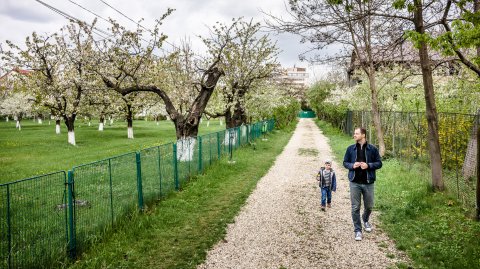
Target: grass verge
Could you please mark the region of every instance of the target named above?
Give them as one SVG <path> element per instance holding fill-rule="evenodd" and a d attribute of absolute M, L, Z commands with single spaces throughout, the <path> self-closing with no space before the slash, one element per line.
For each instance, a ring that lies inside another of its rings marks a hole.
<path fill-rule="evenodd" d="M 412 260 L 415 268 L 480 268 L 480 245 L 477 240 L 480 236 L 480 223 L 465 216 L 467 210 L 454 198 L 445 193 L 432 193 L 430 186 L 428 176 L 424 171 L 425 167 L 415 163 L 409 163 L 394 159 L 390 159 L 383 162 L 383 167 L 377 172 L 375 209 L 380 211 L 380 226 L 394 240 L 398 249 L 405 251 Z M 330 139 L 330 143 L 339 161 L 342 161 L 347 146 L 353 143 L 352 139 L 325 122 L 317 122 L 318 126 L 322 129 L 324 134 Z M 397 264 L 398 267 L 403 268 L 408 266 L 403 264 Z"/>
<path fill-rule="evenodd" d="M 232 222 L 249 195 L 255 187 L 259 179 L 264 176 L 291 137 L 292 132 L 275 131 L 268 135 L 268 141 L 263 141 L 259 138 L 255 143 L 255 149 L 251 146 L 242 148 L 234 152 L 233 158 L 236 164 L 229 164 L 225 158 L 213 164 L 201 175 L 190 181 L 182 191 L 173 193 L 166 199 L 151 207 L 144 214 L 135 214 L 129 219 L 117 226 L 115 230 L 85 252 L 79 260 L 73 264 L 70 268 L 194 268 L 205 259 L 207 250 L 224 237 L 227 225 Z"/>

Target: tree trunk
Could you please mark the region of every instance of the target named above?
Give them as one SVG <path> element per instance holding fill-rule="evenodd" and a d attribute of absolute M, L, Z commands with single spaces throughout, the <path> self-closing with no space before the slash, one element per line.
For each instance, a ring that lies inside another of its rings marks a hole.
<path fill-rule="evenodd" d="M 226 112 L 226 117 L 225 117 L 227 129 L 229 128 L 233 128 L 243 125 L 241 124 L 246 124 L 247 120 L 247 117 L 246 112 L 242 105 L 240 101 L 237 101 L 234 107 L 233 114 L 229 111 L 231 110 L 229 108 Z M 227 113 L 228 111 L 229 116 L 227 118 Z"/>
<path fill-rule="evenodd" d="M 60 134 L 61 132 L 60 123 L 60 119 L 56 119 L 56 134 Z"/>
<path fill-rule="evenodd" d="M 370 86 L 372 107 L 373 121 L 376 131 L 379 149 L 379 153 L 382 158 L 385 154 L 385 148 L 384 133 L 382 128 L 380 114 L 378 104 L 378 96 L 376 84 L 375 74 L 375 70 L 372 62 L 371 65 L 370 71 L 368 75 Z"/>
<path fill-rule="evenodd" d="M 16 127 L 20 132 L 21 128 L 21 124 L 19 119 L 17 119 L 16 123 Z"/>
<path fill-rule="evenodd" d="M 66 115 L 63 115 L 64 120 L 67 127 L 68 133 L 68 143 L 72 145 L 76 145 L 74 129 L 74 124 L 76 116 L 76 114 L 72 114 L 72 116 L 70 117 Z"/>
<path fill-rule="evenodd" d="M 201 117 L 210 98 L 220 77 L 223 75 L 223 71 L 215 67 L 209 70 L 207 80 L 202 84 L 200 92 L 192 104 L 190 111 L 185 117 L 177 112 L 176 110 L 174 111 L 173 105 L 166 103 L 167 111 L 175 125 L 176 130 L 176 134 L 177 140 L 188 137 L 196 137 L 198 133 L 198 129 Z"/>
<path fill-rule="evenodd" d="M 10 117 L 6 116 L 6 122 L 9 122 L 9 118 Z"/>
<path fill-rule="evenodd" d="M 103 131 L 104 129 L 104 124 L 105 120 L 104 115 L 100 115 L 99 124 L 98 132 L 99 131 Z"/>
<path fill-rule="evenodd" d="M 233 118 L 234 116 L 231 110 L 231 107 L 227 107 L 227 109 L 225 111 L 225 119 L 226 127 L 227 129 L 235 127 L 234 126 L 234 122 Z"/>
<path fill-rule="evenodd" d="M 444 184 L 442 176 L 442 169 L 440 145 L 439 140 L 437 114 L 434 93 L 432 71 L 429 58 L 427 45 L 425 41 L 420 42 L 419 54 L 424 87 L 424 95 L 426 103 L 426 113 L 428 125 L 428 142 L 431 165 L 432 181 L 432 186 L 435 191 L 442 191 L 444 188 Z M 417 32 L 423 35 L 425 32 L 423 17 L 423 9 L 421 0 L 415 0 L 414 23 L 416 32 Z"/>
<path fill-rule="evenodd" d="M 131 104 L 127 104 L 127 138 L 130 139 L 134 139 L 133 130 L 133 115 L 132 106 Z"/>

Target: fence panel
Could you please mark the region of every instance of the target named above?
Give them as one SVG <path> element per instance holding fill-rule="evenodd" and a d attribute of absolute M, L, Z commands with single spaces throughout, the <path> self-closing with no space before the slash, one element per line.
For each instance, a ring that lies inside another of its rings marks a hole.
<path fill-rule="evenodd" d="M 141 161 L 142 182 L 144 199 L 146 203 L 163 198 L 173 191 L 175 190 L 173 171 L 172 143 L 166 144 L 150 148 L 144 149 L 140 151 Z"/>
<path fill-rule="evenodd" d="M 203 170 L 211 165 L 213 161 L 213 158 L 217 155 L 216 152 L 216 135 L 215 133 L 213 134 L 208 134 L 201 136 L 202 142 L 201 156 L 202 168 L 202 172 Z"/>
<path fill-rule="evenodd" d="M 116 224 L 119 218 L 132 211 L 136 208 L 138 199 L 137 188 L 137 181 L 136 154 L 134 152 L 92 163 L 79 166 L 73 168 L 74 176 L 74 197 L 76 241 L 77 252 L 81 250 L 86 246 L 99 240 L 105 231 Z"/>
<path fill-rule="evenodd" d="M 0 185 L 0 224 L 1 230 L 0 239 L 0 268 L 49 268 L 53 266 L 59 266 L 65 259 L 66 248 L 68 242 L 66 221 L 67 208 L 65 192 L 66 188 L 66 175 L 64 171 L 53 173 L 5 184 Z"/>

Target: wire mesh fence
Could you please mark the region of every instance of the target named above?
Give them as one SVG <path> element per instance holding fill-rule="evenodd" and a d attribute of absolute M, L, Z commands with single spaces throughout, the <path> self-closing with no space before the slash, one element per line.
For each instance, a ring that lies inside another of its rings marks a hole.
<path fill-rule="evenodd" d="M 438 123 L 444 183 L 448 192 L 454 195 L 463 203 L 465 207 L 472 210 L 476 208 L 476 178 L 478 166 L 476 161 L 478 157 L 477 146 L 477 135 L 479 124 L 479 115 L 452 113 L 438 113 Z M 380 112 L 386 152 L 385 157 L 387 158 L 391 156 L 424 165 L 427 169 L 422 169 L 425 178 L 430 178 L 431 174 L 428 146 L 428 127 L 425 113 L 415 112 Z M 378 139 L 371 111 L 348 111 L 345 117 L 345 122 L 338 126 L 346 133 L 352 135 L 354 127 L 365 127 L 367 131 L 367 140 L 373 144 L 378 144 Z"/>
<path fill-rule="evenodd" d="M 269 120 L 188 139 L 149 148 L 74 167 L 69 172 L 61 171 L 0 185 L 0 268 L 45 268 L 60 267 L 69 257 L 74 258 L 91 245 L 102 239 L 106 232 L 123 220 L 127 215 L 137 211 L 181 188 L 193 176 L 201 173 L 214 162 L 225 156 L 231 156 L 233 151 L 261 136 L 262 133 L 271 132 L 274 127 L 274 120 Z"/>
<path fill-rule="evenodd" d="M 41 176 L 0 185 L 0 209 L 1 219 L 0 224 L 1 230 L 0 239 L 0 268 L 46 268 L 50 264 L 55 264 L 65 260 L 68 240 L 66 220 L 67 216 L 66 189 L 66 173 L 61 171 Z"/>

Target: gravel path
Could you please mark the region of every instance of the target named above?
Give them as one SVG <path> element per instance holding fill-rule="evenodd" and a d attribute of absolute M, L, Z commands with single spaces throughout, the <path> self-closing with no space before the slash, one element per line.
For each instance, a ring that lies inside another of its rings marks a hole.
<path fill-rule="evenodd" d="M 378 212 L 374 211 L 371 219 L 374 229 L 372 233 L 364 233 L 363 241 L 354 241 L 354 237 L 346 172 L 339 160 L 334 159 L 326 138 L 311 119 L 301 119 L 290 141 L 269 171 L 259 182 L 234 222 L 229 225 L 225 239 L 218 243 L 208 252 L 206 262 L 198 267 L 199 269 L 212 268 L 304 268 L 382 268 L 395 267 L 395 262 L 406 261 L 405 255 L 396 250 L 391 240 L 375 225 Z M 324 212 L 320 211 L 320 194 L 315 178 L 316 172 L 326 158 L 333 159 L 333 167 L 337 174 L 337 192 L 333 193 L 332 208 Z"/>

